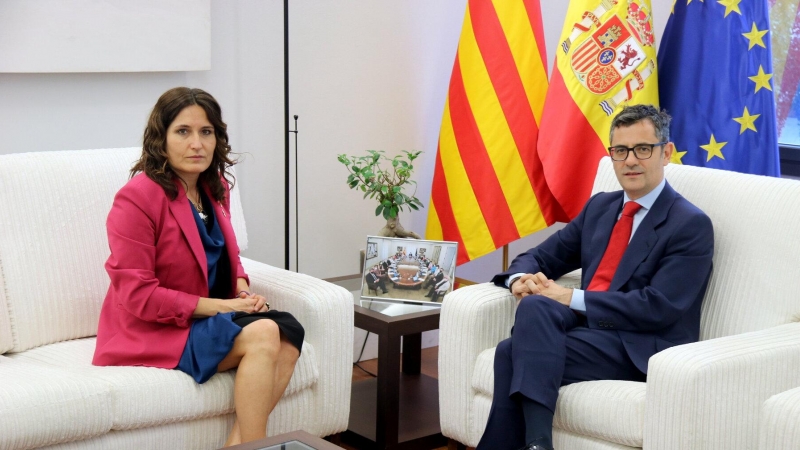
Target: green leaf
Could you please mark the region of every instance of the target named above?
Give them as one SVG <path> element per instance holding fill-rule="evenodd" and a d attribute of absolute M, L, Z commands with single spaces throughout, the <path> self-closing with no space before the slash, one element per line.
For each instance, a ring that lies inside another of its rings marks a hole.
<path fill-rule="evenodd" d="M 394 186 L 392 189 L 392 191 L 396 194 L 401 192 L 402 187 L 400 186 Z"/>
<path fill-rule="evenodd" d="M 420 208 L 413 203 L 409 203 L 410 208 L 411 208 L 416 211 L 416 210 L 420 210 L 418 209 Z"/>
<path fill-rule="evenodd" d="M 385 207 L 381 204 L 376 208 L 375 213 L 376 217 L 377 216 L 381 214 L 384 208 Z"/>
<path fill-rule="evenodd" d="M 380 190 L 383 194 L 387 194 L 388 192 L 388 187 L 386 186 L 382 186 L 381 185 Z"/>
<path fill-rule="evenodd" d="M 356 188 L 359 184 L 359 180 L 353 180 L 349 182 L 350 189 L 352 189 Z"/>
<path fill-rule="evenodd" d="M 397 207 L 395 206 L 390 209 L 390 214 L 389 212 L 390 218 L 394 218 L 397 217 L 399 211 Z"/>

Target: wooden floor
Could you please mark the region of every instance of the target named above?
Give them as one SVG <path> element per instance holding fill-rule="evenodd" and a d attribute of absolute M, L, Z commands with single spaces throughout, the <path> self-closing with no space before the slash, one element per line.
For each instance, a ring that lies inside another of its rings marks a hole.
<path fill-rule="evenodd" d="M 421 363 L 421 373 L 430 376 L 434 378 L 438 378 L 438 347 L 431 347 L 422 350 Z M 377 359 L 373 359 L 360 362 L 359 365 L 368 371 L 377 374 L 378 368 Z M 373 377 L 354 365 L 353 370 L 353 375 L 352 380 L 355 382 Z M 362 450 L 355 447 L 344 444 L 338 444 L 349 450 Z M 447 450 L 447 447 L 441 447 L 434 450 Z"/>

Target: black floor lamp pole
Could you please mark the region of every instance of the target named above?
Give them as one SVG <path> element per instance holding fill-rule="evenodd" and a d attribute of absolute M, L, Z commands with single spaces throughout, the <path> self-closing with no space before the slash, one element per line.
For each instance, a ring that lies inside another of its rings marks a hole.
<path fill-rule="evenodd" d="M 289 130 L 289 132 L 294 134 L 295 146 L 294 160 L 295 164 L 295 176 L 294 178 L 295 196 L 295 271 L 299 273 L 299 184 L 298 169 L 299 165 L 298 152 L 298 115 L 294 115 L 294 130 Z"/>
<path fill-rule="evenodd" d="M 290 133 L 289 102 L 289 23 L 288 0 L 284 0 L 283 4 L 284 20 L 284 93 L 285 137 L 285 203 L 285 269 L 290 271 L 290 170 Z"/>

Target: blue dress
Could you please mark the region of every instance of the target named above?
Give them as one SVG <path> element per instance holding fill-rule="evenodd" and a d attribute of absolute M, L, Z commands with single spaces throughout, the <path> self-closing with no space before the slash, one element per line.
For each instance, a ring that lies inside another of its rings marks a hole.
<path fill-rule="evenodd" d="M 200 384 L 204 383 L 216 373 L 220 362 L 230 353 L 236 337 L 242 328 L 257 320 L 264 319 L 273 320 L 278 326 L 282 335 L 300 351 L 304 338 L 304 328 L 289 312 L 271 310 L 266 312 L 252 313 L 235 312 L 218 314 L 214 316 L 193 321 L 184 351 L 176 368 L 190 375 Z M 225 250 L 225 242 L 211 203 L 204 193 L 200 193 L 204 211 L 209 211 L 205 222 L 192 204 L 192 210 L 208 262 L 209 294 L 210 298 L 228 298 L 231 294 L 230 290 L 232 273 L 230 261 Z"/>
<path fill-rule="evenodd" d="M 235 313 L 231 312 L 193 321 L 184 351 L 176 368 L 190 375 L 200 384 L 204 383 L 216 373 L 219 364 L 231 350 L 236 337 L 243 329 L 232 320 Z M 191 207 L 208 262 L 209 291 L 212 298 L 225 298 L 224 295 L 214 294 L 221 291 L 226 292 L 230 290 L 230 265 L 225 248 L 224 239 L 212 206 L 204 194 L 200 194 L 204 211 L 208 211 L 206 224 L 192 203 Z"/>

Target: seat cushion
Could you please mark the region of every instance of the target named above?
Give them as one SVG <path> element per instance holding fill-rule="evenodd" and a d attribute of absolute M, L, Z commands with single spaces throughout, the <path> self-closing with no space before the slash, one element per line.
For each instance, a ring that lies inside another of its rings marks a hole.
<path fill-rule="evenodd" d="M 560 388 L 554 420 L 554 427 L 574 433 L 633 447 L 642 447 L 645 404 L 646 383 L 637 382 L 605 380 L 577 383 Z M 495 348 L 484 351 L 478 356 L 472 378 L 472 386 L 478 395 L 493 398 L 494 375 L 493 368 Z"/>
<path fill-rule="evenodd" d="M 112 428 L 116 430 L 131 429 L 220 415 L 233 412 L 233 390 L 235 371 L 229 371 L 217 374 L 200 386 L 188 375 L 177 370 L 142 367 L 99 367 L 90 365 L 95 346 L 95 338 L 87 338 L 48 345 L 17 354 L 7 355 L 14 360 L 42 366 L 62 368 L 83 378 L 102 381 L 110 391 L 110 403 Z M 315 384 L 319 378 L 313 346 L 305 342 L 300 359 L 284 396 L 290 396 Z"/>
<path fill-rule="evenodd" d="M 46 445 L 89 438 L 107 433 L 112 427 L 111 394 L 108 384 L 98 379 L 85 377 L 80 374 L 54 367 L 43 367 L 39 364 L 16 360 L 0 356 L 0 430 L 0 448 L 23 449 L 40 447 Z"/>

